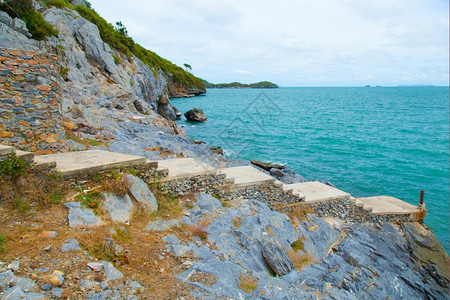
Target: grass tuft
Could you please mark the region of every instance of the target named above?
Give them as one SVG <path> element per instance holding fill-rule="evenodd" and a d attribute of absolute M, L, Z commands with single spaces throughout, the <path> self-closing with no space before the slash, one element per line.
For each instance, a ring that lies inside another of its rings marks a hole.
<path fill-rule="evenodd" d="M 249 275 L 248 276 L 244 276 L 242 273 L 240 274 L 239 287 L 240 289 L 247 293 L 250 293 L 254 291 L 258 286 L 258 281 L 253 277 Z"/>

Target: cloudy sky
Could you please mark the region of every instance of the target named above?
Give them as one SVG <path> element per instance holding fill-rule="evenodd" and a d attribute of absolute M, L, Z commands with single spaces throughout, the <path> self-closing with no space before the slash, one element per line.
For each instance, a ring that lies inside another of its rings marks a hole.
<path fill-rule="evenodd" d="M 268 80 L 283 86 L 342 86 L 420 84 L 449 85 L 449 0 L 257 0 L 154 0 L 150 1 L 134 0 L 119 1 L 111 0 L 90 0 L 94 9 L 110 23 L 122 21 L 136 42 L 178 65 L 190 64 L 195 75 L 214 83 L 238 81 L 247 83 Z"/>

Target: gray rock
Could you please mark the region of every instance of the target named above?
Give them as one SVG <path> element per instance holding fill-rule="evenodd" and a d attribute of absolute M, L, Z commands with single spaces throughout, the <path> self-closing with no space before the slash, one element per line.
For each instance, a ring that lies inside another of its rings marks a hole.
<path fill-rule="evenodd" d="M 104 300 L 111 299 L 112 291 L 110 290 L 105 290 L 105 291 L 98 293 L 89 294 L 89 297 L 88 295 L 87 299 L 92 300 Z"/>
<path fill-rule="evenodd" d="M 163 237 L 163 240 L 167 243 L 175 244 L 179 244 L 180 242 L 180 241 L 175 235 L 171 235 L 169 236 Z"/>
<path fill-rule="evenodd" d="M 70 140 L 66 140 L 66 144 L 68 148 L 72 151 L 81 151 L 86 150 L 86 146 L 83 145 L 75 142 L 76 141 Z"/>
<path fill-rule="evenodd" d="M 144 289 L 144 288 L 139 282 L 131 280 L 129 280 L 128 283 L 130 287 L 130 288 L 133 293 L 139 291 L 137 290 L 143 291 Z"/>
<path fill-rule="evenodd" d="M 25 293 L 25 299 L 28 300 L 43 300 L 47 298 L 46 295 L 45 295 L 38 293 Z"/>
<path fill-rule="evenodd" d="M 8 269 L 11 270 L 16 271 L 20 269 L 20 261 L 18 260 L 14 260 L 9 264 L 8 265 Z"/>
<path fill-rule="evenodd" d="M 0 22 L 8 26 L 9 27 L 13 26 L 12 25 L 12 20 L 6 12 L 2 11 L 0 11 Z"/>
<path fill-rule="evenodd" d="M 160 220 L 151 222 L 147 225 L 145 229 L 149 231 L 164 231 L 170 229 L 170 228 L 175 226 L 179 226 L 179 224 L 178 220 L 174 219 L 170 219 L 172 220 Z"/>
<path fill-rule="evenodd" d="M 93 262 L 91 262 L 86 265 L 94 271 L 97 272 L 101 271 L 104 267 L 105 266 L 101 263 Z"/>
<path fill-rule="evenodd" d="M 86 7 L 90 8 L 89 7 L 88 3 L 84 0 L 71 0 L 70 3 L 74 6 L 78 5 L 82 5 L 82 6 Z"/>
<path fill-rule="evenodd" d="M 99 283 L 94 281 L 86 280 L 82 280 L 80 285 L 82 289 L 87 290 L 93 289 L 99 286 Z"/>
<path fill-rule="evenodd" d="M 443 286 L 448 286 L 449 278 L 449 257 L 435 235 L 423 225 L 416 222 L 411 222 L 409 223 L 403 223 L 402 228 L 405 233 L 412 259 L 413 259 L 415 263 L 424 274 L 427 277 L 433 278 Z"/>
<path fill-rule="evenodd" d="M 288 273 L 294 269 L 294 264 L 291 259 L 287 253 L 280 244 L 272 239 L 267 239 L 269 240 L 264 241 L 262 249 L 262 254 L 268 264 L 274 272 L 280 276 L 284 275 Z"/>
<path fill-rule="evenodd" d="M 52 285 L 50 284 L 43 284 L 41 287 L 42 290 L 47 291 L 51 290 L 52 289 Z"/>
<path fill-rule="evenodd" d="M 79 202 L 66 202 L 68 203 L 64 203 L 63 205 L 68 208 L 81 208 L 81 203 Z"/>
<path fill-rule="evenodd" d="M 112 56 L 109 52 L 105 51 L 104 42 L 101 40 L 98 28 L 93 24 L 87 21 L 79 27 L 75 33 L 75 37 L 83 49 L 87 58 L 95 61 L 101 65 L 112 77 L 118 81 L 117 74 L 117 67 Z"/>
<path fill-rule="evenodd" d="M 87 209 L 77 208 L 70 208 L 69 213 L 69 226 L 72 227 L 89 227 L 98 226 L 103 224 L 103 222 L 94 215 L 93 212 Z"/>
<path fill-rule="evenodd" d="M 158 205 L 155 197 L 148 187 L 146 183 L 137 177 L 130 174 L 126 176 L 130 187 L 130 191 L 134 198 L 151 212 L 158 211 Z"/>
<path fill-rule="evenodd" d="M 167 250 L 173 252 L 175 256 L 181 256 L 185 254 L 187 252 L 191 250 L 192 250 L 192 248 L 184 245 L 176 244 L 171 244 L 166 246 Z"/>
<path fill-rule="evenodd" d="M 66 252 L 71 251 L 81 250 L 81 248 L 79 245 L 79 244 L 76 239 L 70 238 L 72 239 L 68 239 L 64 241 L 67 243 L 62 244 L 61 249 L 62 252 Z"/>
<path fill-rule="evenodd" d="M 203 122 L 207 120 L 207 118 L 201 108 L 194 108 L 184 113 L 184 115 L 188 121 L 201 122 Z"/>
<path fill-rule="evenodd" d="M 37 288 L 37 284 L 32 280 L 28 278 L 24 277 L 18 277 L 14 282 L 22 291 L 27 292 L 28 292 L 36 288 Z"/>
<path fill-rule="evenodd" d="M 52 295 L 55 297 L 59 297 L 63 294 L 64 290 L 61 288 L 54 287 L 52 290 Z"/>
<path fill-rule="evenodd" d="M 25 294 L 19 287 L 15 286 L 15 287 L 10 288 L 2 295 L 2 299 L 7 300 L 20 300 L 24 298 L 25 298 Z"/>
<path fill-rule="evenodd" d="M 102 193 L 103 199 L 105 200 L 102 205 L 109 213 L 112 221 L 124 223 L 130 221 L 133 207 L 133 203 L 128 195 L 117 195 L 109 193 Z"/>
<path fill-rule="evenodd" d="M 213 197 L 203 192 L 200 192 L 197 197 L 197 201 L 194 207 L 200 209 L 200 210 L 211 211 L 222 208 L 222 205 L 220 201 Z"/>
<path fill-rule="evenodd" d="M 12 23 L 12 27 L 13 29 L 29 38 L 31 38 L 31 35 L 28 30 L 24 21 L 18 18 L 14 18 Z"/>
<path fill-rule="evenodd" d="M 2 273 L 0 273 L 0 288 L 8 287 L 10 283 L 15 281 L 16 279 L 14 273 L 10 270 L 7 271 Z"/>
<path fill-rule="evenodd" d="M 100 262 L 104 265 L 105 271 L 105 275 L 108 281 L 109 280 L 115 280 L 119 279 L 123 277 L 123 274 L 118 270 L 114 267 L 112 263 L 104 261 Z"/>
<path fill-rule="evenodd" d="M 1 22 L 0 27 L 0 47 L 15 49 L 34 51 L 37 51 L 39 48 L 39 42 L 28 38 L 24 35 L 12 29 Z"/>

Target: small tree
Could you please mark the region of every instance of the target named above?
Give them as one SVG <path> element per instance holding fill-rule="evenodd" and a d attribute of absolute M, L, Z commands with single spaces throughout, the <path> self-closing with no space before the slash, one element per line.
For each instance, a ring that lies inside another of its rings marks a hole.
<path fill-rule="evenodd" d="M 116 27 L 115 29 L 121 34 L 125 36 L 128 36 L 128 32 L 126 28 L 121 21 L 117 21 L 119 22 L 116 22 Z"/>
<path fill-rule="evenodd" d="M 189 64 L 185 63 L 184 64 L 185 70 L 189 72 L 193 71 L 192 70 L 192 68 Z"/>

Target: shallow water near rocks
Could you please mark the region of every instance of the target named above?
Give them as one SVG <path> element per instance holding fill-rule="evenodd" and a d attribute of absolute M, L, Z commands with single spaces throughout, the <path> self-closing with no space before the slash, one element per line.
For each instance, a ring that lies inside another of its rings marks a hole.
<path fill-rule="evenodd" d="M 209 89 L 205 96 L 170 100 L 182 113 L 196 107 L 202 108 L 209 120 L 203 123 L 190 123 L 183 117 L 177 123 L 185 128 L 189 138 L 205 141 L 214 146 L 221 146 L 229 157 L 261 160 L 285 165 L 310 180 L 330 181 L 339 188 L 356 196 L 390 195 L 417 205 L 421 189 L 425 190 L 425 202 L 428 212 L 425 222 L 435 233 L 448 253 L 449 246 L 449 87 L 378 87 L 374 88 L 290 88 L 268 89 Z"/>

